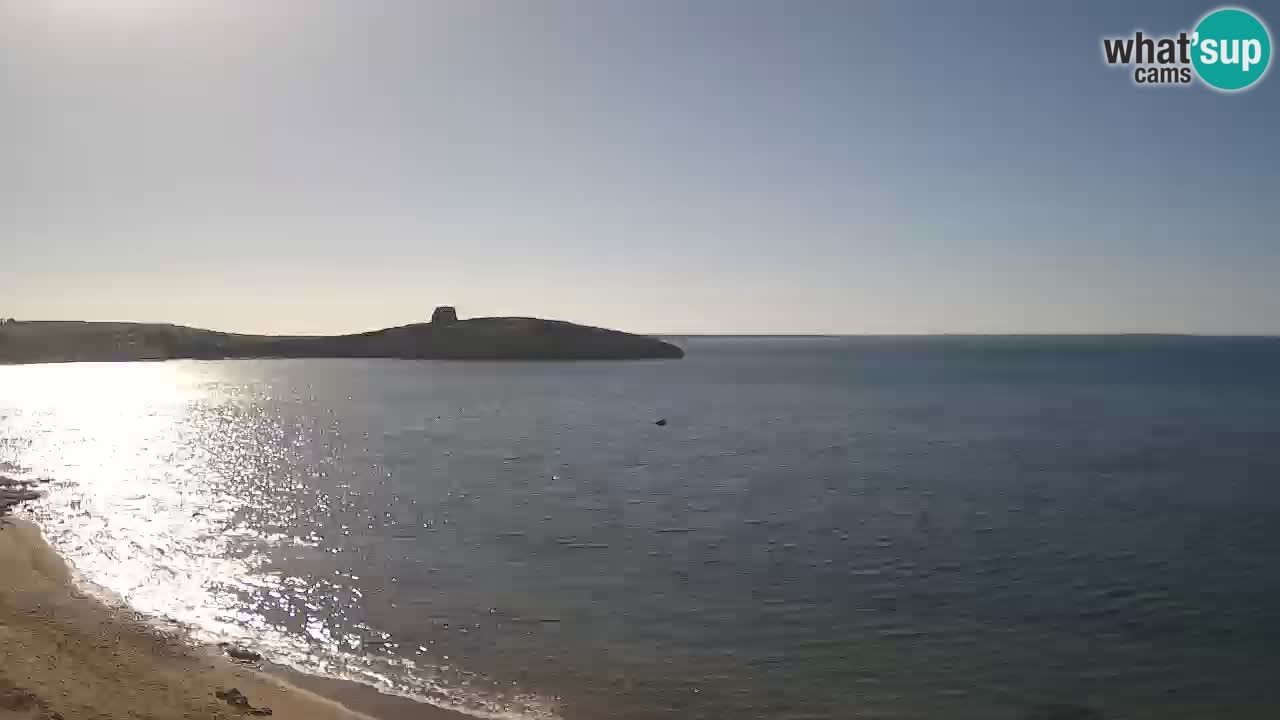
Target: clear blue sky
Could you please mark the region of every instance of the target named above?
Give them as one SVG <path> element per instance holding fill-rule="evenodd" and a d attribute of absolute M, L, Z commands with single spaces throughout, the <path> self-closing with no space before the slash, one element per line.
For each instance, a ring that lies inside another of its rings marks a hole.
<path fill-rule="evenodd" d="M 1251 92 L 1225 96 L 1201 87 L 1138 88 L 1126 70 L 1102 65 L 1100 37 L 1189 30 L 1213 3 L 711 2 L 475 2 L 104 0 L 0 1 L 0 316 L 165 321 L 240 331 L 298 332 L 359 330 L 427 319 L 434 304 L 455 303 L 465 316 L 521 313 L 657 333 L 1175 332 L 1280 334 L 1280 75 L 1274 70 Z M 1277 34 L 1280 2 L 1248 3 Z"/>

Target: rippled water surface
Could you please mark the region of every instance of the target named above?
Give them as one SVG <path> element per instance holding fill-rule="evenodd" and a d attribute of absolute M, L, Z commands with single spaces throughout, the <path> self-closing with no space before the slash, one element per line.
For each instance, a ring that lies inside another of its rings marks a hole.
<path fill-rule="evenodd" d="M 1222 339 L 865 338 L 857 339 L 694 339 L 685 361 L 603 364 L 281 360 L 0 367 L 0 474 L 50 478 L 49 494 L 32 509 L 84 579 L 142 612 L 188 625 L 203 639 L 242 638 L 279 661 L 484 714 L 568 718 L 1022 718 L 1042 704 L 1072 704 L 1119 718 L 1280 718 L 1280 392 L 1280 341 Z"/>

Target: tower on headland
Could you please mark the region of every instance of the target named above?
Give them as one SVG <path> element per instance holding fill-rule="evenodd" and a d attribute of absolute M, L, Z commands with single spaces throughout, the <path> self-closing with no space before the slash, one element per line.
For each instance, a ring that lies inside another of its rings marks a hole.
<path fill-rule="evenodd" d="M 440 326 L 452 324 L 458 321 L 457 313 L 455 308 L 451 306 L 437 306 L 433 312 L 431 319 L 431 324 Z"/>

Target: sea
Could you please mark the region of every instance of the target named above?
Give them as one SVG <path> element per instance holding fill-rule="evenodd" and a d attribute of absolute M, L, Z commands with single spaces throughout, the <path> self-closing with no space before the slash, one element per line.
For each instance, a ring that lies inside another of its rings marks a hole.
<path fill-rule="evenodd" d="M 527 720 L 779 719 L 1275 719 L 1280 706 L 1280 339 L 1147 336 L 690 338 L 684 360 L 628 362 L 480 362 L 291 359 L 0 366 L 0 475 L 44 481 L 45 496 L 27 509 L 88 590 L 202 642 L 238 642 L 299 671 L 350 680 L 481 717 Z"/>

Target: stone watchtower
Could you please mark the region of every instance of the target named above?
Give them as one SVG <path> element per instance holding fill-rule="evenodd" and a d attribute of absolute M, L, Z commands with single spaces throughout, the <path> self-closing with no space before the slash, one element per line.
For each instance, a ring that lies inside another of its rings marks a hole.
<path fill-rule="evenodd" d="M 455 308 L 451 306 L 438 306 L 433 312 L 431 319 L 431 324 L 442 326 L 452 324 L 458 321 L 457 313 Z"/>

